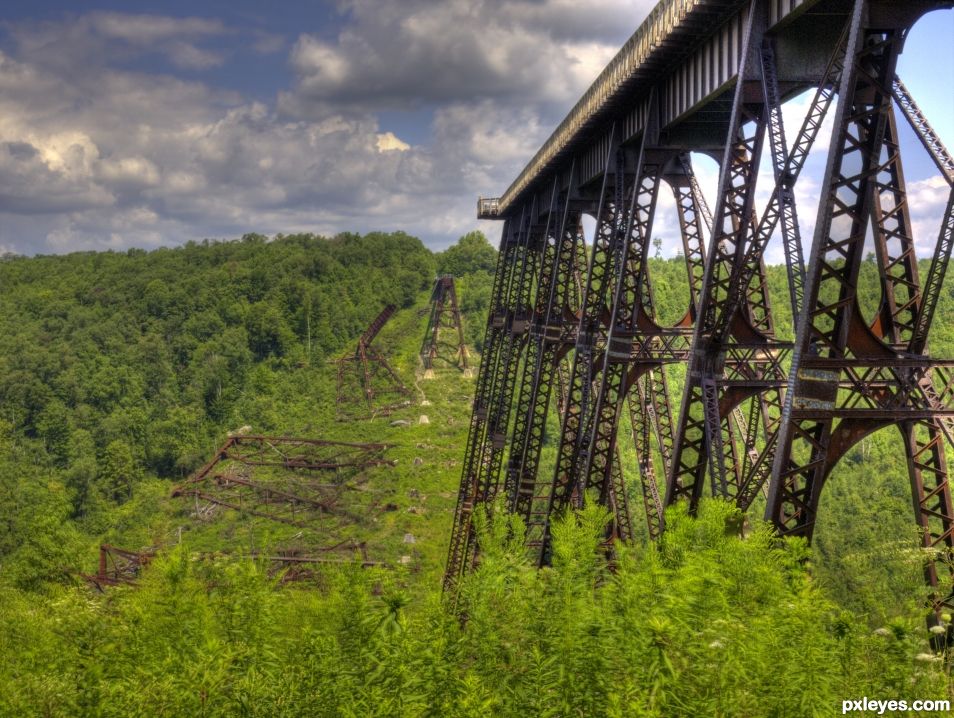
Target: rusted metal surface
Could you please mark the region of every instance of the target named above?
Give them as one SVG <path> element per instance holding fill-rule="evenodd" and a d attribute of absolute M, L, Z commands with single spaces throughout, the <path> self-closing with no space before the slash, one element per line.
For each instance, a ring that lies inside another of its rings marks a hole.
<path fill-rule="evenodd" d="M 265 563 L 268 567 L 269 576 L 278 580 L 279 585 L 312 583 L 321 579 L 320 567 L 338 565 L 356 565 L 363 568 L 380 567 L 388 567 L 385 563 L 369 559 L 366 543 L 347 540 L 330 546 L 310 549 L 304 556 L 300 550 L 292 549 L 280 550 L 270 554 L 253 552 L 250 556 L 257 561 Z"/>
<path fill-rule="evenodd" d="M 387 415 L 396 408 L 408 404 L 405 398 L 410 392 L 386 358 L 371 344 L 396 310 L 395 305 L 387 305 L 372 321 L 359 338 L 355 350 L 337 359 L 337 388 L 336 409 L 340 419 L 353 419 L 365 415 Z"/>
<path fill-rule="evenodd" d="M 135 551 L 121 548 L 108 544 L 101 544 L 99 551 L 99 556 L 97 572 L 93 574 L 78 573 L 78 575 L 99 591 L 103 591 L 106 587 L 122 585 L 135 585 L 138 576 L 142 568 L 150 563 L 155 556 L 155 549 L 151 549 Z"/>
<path fill-rule="evenodd" d="M 448 365 L 467 370 L 468 358 L 464 337 L 463 323 L 458 304 L 455 284 L 453 275 L 444 275 L 436 279 L 431 295 L 428 321 L 420 353 L 425 370 L 433 370 L 435 363 Z"/>
<path fill-rule="evenodd" d="M 370 493 L 362 485 L 364 470 L 395 465 L 385 455 L 390 446 L 382 443 L 356 443 L 307 438 L 239 434 L 229 436 L 208 462 L 171 492 L 172 497 L 192 500 L 192 519 L 208 522 L 216 509 L 233 510 L 243 515 L 303 528 L 316 528 L 328 540 L 333 540 L 337 529 L 366 521 L 372 512 L 383 510 L 379 505 L 360 506 L 348 500 L 349 492 Z M 269 575 L 280 578 L 282 584 L 315 579 L 318 565 L 359 563 L 362 567 L 385 566 L 382 562 L 370 560 L 366 543 L 345 538 L 323 547 L 305 545 L 276 549 L 269 555 L 239 553 L 228 551 L 195 555 L 204 560 L 249 557 L 267 563 Z M 103 543 L 96 574 L 78 574 L 100 591 L 109 586 L 134 585 L 141 571 L 156 555 L 160 548 L 132 551 Z"/>
<path fill-rule="evenodd" d="M 511 406 L 510 400 L 520 359 L 525 345 L 534 288 L 543 245 L 551 235 L 550 226 L 556 214 L 557 195 L 555 187 L 547 211 L 538 210 L 535 203 L 523 211 L 518 219 L 505 221 L 492 291 L 490 313 L 487 324 L 463 464 L 462 478 L 458 494 L 444 580 L 445 589 L 452 590 L 461 574 L 470 568 L 477 552 L 473 523 L 474 512 L 489 504 L 496 495 L 497 473 L 501 464 Z"/>
<path fill-rule="evenodd" d="M 489 219 L 518 211 L 528 189 L 558 171 L 559 163 L 574 155 L 585 155 L 587 146 L 608 127 L 615 115 L 624 114 L 633 96 L 659 83 L 664 70 L 683 63 L 690 73 L 667 89 L 666 113 L 674 119 L 694 110 L 721 87 L 734 81 L 735 67 L 725 60 L 732 56 L 738 42 L 737 28 L 749 4 L 735 0 L 661 0 L 589 88 L 494 206 L 492 214 L 479 204 L 480 217 Z M 774 25 L 782 24 L 815 4 L 816 0 L 784 0 L 768 3 L 769 22 Z M 645 127 L 629 122 L 619 126 L 628 130 L 624 136 L 617 135 L 617 142 L 629 140 Z M 698 60 L 691 53 L 713 37 L 716 42 L 710 47 L 703 47 Z"/>
<path fill-rule="evenodd" d="M 304 555 L 301 549 L 278 549 L 272 555 L 255 552 L 248 554 L 235 554 L 227 552 L 203 553 L 194 554 L 194 558 L 205 561 L 218 560 L 223 558 L 238 559 L 249 558 L 266 565 L 269 577 L 278 579 L 279 585 L 317 581 L 320 577 L 318 567 L 332 565 L 357 565 L 363 568 L 378 567 L 388 567 L 384 562 L 370 560 L 366 543 L 347 540 L 327 547 L 312 548 Z M 103 543 L 100 547 L 98 568 L 95 574 L 78 573 L 90 586 L 101 592 L 110 587 L 125 585 L 135 586 L 142 570 L 154 560 L 160 549 L 152 548 L 147 550 L 133 551 Z"/>
<path fill-rule="evenodd" d="M 240 435 L 229 437 L 211 460 L 187 480 L 173 489 L 172 497 L 193 498 L 196 515 L 204 515 L 209 504 L 294 526 L 306 526 L 315 519 L 315 514 L 325 514 L 353 521 L 361 519 L 340 499 L 352 487 L 348 480 L 364 469 L 393 465 L 384 455 L 389 445 L 376 443 L 351 443 L 302 438 Z"/>
<path fill-rule="evenodd" d="M 903 115 L 949 189 L 954 186 L 954 160 L 894 70 L 897 56 L 910 25 L 931 9 L 954 6 L 949 0 L 898 3 L 887 0 L 762 1 L 707 4 L 723 23 L 693 25 L 689 21 L 706 3 L 663 1 L 492 210 L 505 224 L 487 332 L 489 352 L 481 366 L 447 571 L 448 588 L 473 564 L 472 514 L 493 500 L 505 464 L 507 505 L 528 522 L 527 545 L 540 565 L 548 561 L 549 521 L 589 496 L 610 508 L 629 478 L 615 469 L 621 422 L 627 422 L 638 464 L 639 482 L 651 537 L 663 530 L 661 506 L 685 499 L 693 509 L 706 490 L 746 510 L 768 486 L 767 516 L 782 533 L 811 537 L 824 481 L 853 444 L 882 427 L 898 426 L 908 460 L 915 517 L 931 555 L 925 569 L 936 611 L 954 607 L 954 540 L 954 514 L 944 448 L 954 437 L 954 361 L 928 354 L 928 339 L 954 244 L 954 190 L 949 199 L 936 237 L 920 238 L 912 221 L 897 124 Z M 656 322 L 647 251 L 658 219 L 655 207 L 661 184 L 674 190 L 691 295 L 686 316 L 671 328 Z M 805 262 L 795 190 L 809 154 L 831 114 L 834 126 L 811 250 Z M 765 270 L 766 249 L 780 234 L 796 341 L 779 341 Z M 711 154 L 723 152 L 714 210 L 711 216 L 691 171 L 688 149 Z M 553 474 L 540 471 L 539 449 L 546 429 L 552 382 L 561 383 L 559 444 Z M 791 147 L 786 140 L 780 104 L 796 92 L 815 88 Z M 859 270 L 867 235 L 873 237 L 880 297 L 859 297 Z M 679 412 L 668 395 L 666 368 L 681 363 L 688 368 Z M 597 221 L 587 261 L 581 261 L 580 218 L 587 213 Z M 758 194 L 758 167 L 763 150 L 772 157 L 768 191 Z M 916 248 L 935 241 L 928 272 L 919 271 Z M 658 467 L 666 473 L 666 498 L 659 495 Z M 653 64 L 653 52 L 667 55 L 669 65 Z M 872 319 L 860 311 L 880 299 Z M 686 48 L 670 43 L 685 30 Z"/>

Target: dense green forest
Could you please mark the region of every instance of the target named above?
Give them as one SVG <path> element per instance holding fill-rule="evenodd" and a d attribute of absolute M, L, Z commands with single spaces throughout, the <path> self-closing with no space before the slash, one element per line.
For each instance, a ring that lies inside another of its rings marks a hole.
<path fill-rule="evenodd" d="M 497 253 L 479 232 L 466 235 L 448 250 L 433 254 L 418 239 L 399 233 L 322 237 L 301 235 L 196 243 L 173 249 L 3 259 L 0 269 L 0 714 L 53 716 L 418 715 L 835 716 L 845 698 L 944 698 L 952 694 L 947 669 L 928 646 L 918 544 L 900 439 L 889 429 L 868 438 L 847 456 L 826 488 L 815 544 L 774 541 L 768 528 L 753 518 L 747 538 L 738 538 L 739 518 L 721 502 L 707 502 L 696 519 L 673 510 L 664 540 L 625 548 L 611 573 L 596 545 L 604 518 L 594 508 L 559 525 L 553 568 L 532 570 L 509 538 L 520 530 L 501 519 L 484 526 L 484 557 L 453 608 L 441 599 L 440 584 L 470 412 L 473 376 L 446 368 L 425 382 L 417 359 L 434 275 L 455 274 L 473 363 L 478 360 Z M 271 548 L 327 543 L 326 524 L 301 531 L 228 510 L 205 522 L 171 488 L 208 460 L 229 432 L 244 426 L 257 433 L 388 443 L 389 464 L 367 472 L 376 514 L 335 529 L 334 539 L 361 540 L 381 567 L 327 566 L 313 583 L 284 586 L 253 553 Z M 335 418 L 335 358 L 349 352 L 367 323 L 389 302 L 400 309 L 375 342 L 411 390 L 408 405 L 388 416 L 344 422 Z M 100 543 L 159 551 L 134 585 L 95 591 L 76 574 L 94 571 Z M 659 317 L 674 322 L 688 306 L 682 260 L 657 258 L 650 263 Z M 954 298 L 945 289 L 931 351 L 954 357 L 954 337 L 942 318 L 954 316 Z M 769 281 L 780 334 L 791 333 L 782 268 L 770 267 Z M 876 283 L 874 264 L 864 263 L 864 282 Z M 555 426 L 550 426 L 544 450 L 552 458 Z"/>

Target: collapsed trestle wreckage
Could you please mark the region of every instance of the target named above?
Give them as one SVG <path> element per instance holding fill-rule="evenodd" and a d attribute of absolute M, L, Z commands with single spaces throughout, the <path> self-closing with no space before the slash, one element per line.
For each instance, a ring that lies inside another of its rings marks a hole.
<path fill-rule="evenodd" d="M 237 434 L 229 436 L 205 465 L 171 491 L 171 497 L 190 499 L 194 506 L 191 516 L 196 521 L 208 522 L 216 511 L 233 510 L 247 516 L 297 527 L 316 529 L 330 545 L 276 548 L 268 555 L 251 552 L 250 557 L 265 564 L 270 575 L 280 575 L 281 584 L 317 578 L 315 567 L 322 564 L 354 563 L 357 555 L 363 567 L 384 565 L 369 558 L 366 543 L 334 536 L 336 528 L 367 520 L 375 506 L 358 506 L 342 499 L 347 492 L 356 491 L 367 469 L 393 466 L 397 462 L 385 456 L 391 445 L 380 443 L 353 443 L 310 438 Z M 97 573 L 78 575 L 100 591 L 108 586 L 135 585 L 141 571 L 157 554 L 159 547 L 131 551 L 104 543 L 100 548 Z M 198 556 L 207 560 L 232 554 L 220 552 Z M 320 521 L 322 517 L 335 520 L 336 524 Z"/>
<path fill-rule="evenodd" d="M 954 188 L 954 160 L 895 71 L 907 32 L 926 12 L 954 5 L 950 0 L 662 0 L 501 198 L 478 199 L 478 217 L 504 222 L 445 576 L 445 589 L 451 592 L 478 557 L 473 515 L 498 499 L 525 520 L 527 550 L 540 566 L 549 562 L 551 519 L 589 496 L 611 510 L 607 540 L 632 538 L 626 482 L 633 479 L 620 463 L 620 418 L 627 415 L 649 537 L 660 535 L 665 506 L 685 499 L 693 511 L 704 493 L 725 498 L 744 510 L 765 494 L 765 517 L 784 535 L 812 536 L 823 485 L 842 456 L 863 437 L 892 424 L 902 433 L 916 521 L 923 535 L 926 580 L 932 588 L 933 617 L 954 607 L 954 516 L 946 454 L 954 436 L 954 360 L 934 358 L 926 349 L 954 239 L 954 192 L 950 193 L 937 237 L 915 237 L 902 163 L 899 123 L 907 122 L 949 189 Z M 663 231 L 680 233 L 690 291 L 683 318 L 670 327 L 657 320 L 648 263 L 650 242 Z M 832 127 L 815 228 L 806 265 L 795 197 L 797 182 L 827 118 Z M 792 317 L 794 342 L 780 340 L 767 286 L 765 256 L 772 236 L 780 237 Z M 880 280 L 879 307 L 871 321 L 862 314 L 858 279 L 867 235 L 871 234 Z M 566 388 L 560 402 L 558 450 L 552 468 L 540 461 L 554 381 Z M 690 152 L 709 155 L 721 165 L 711 214 L 695 179 Z M 783 126 L 782 102 L 806 91 L 811 101 L 791 144 Z M 659 192 L 673 192 L 678 226 L 662 227 L 656 209 Z M 678 363 L 687 369 L 678 412 L 666 368 Z M 914 240 L 934 248 L 926 274 L 918 268 Z M 767 153 L 772 173 L 758 189 L 760 159 Z M 595 219 L 595 235 L 584 240 L 582 215 Z"/>
<path fill-rule="evenodd" d="M 100 544 L 97 570 L 95 574 L 78 573 L 89 585 L 101 592 L 107 587 L 123 585 L 134 585 L 137 578 L 142 568 L 150 563 L 156 554 L 153 548 L 136 551 L 121 548 L 108 544 Z"/>
<path fill-rule="evenodd" d="M 358 520 L 349 507 L 340 505 L 339 498 L 350 487 L 344 479 L 366 468 L 394 465 L 384 455 L 389 445 L 374 443 L 352 443 L 303 438 L 232 435 L 218 450 L 211 460 L 171 493 L 174 498 L 191 497 L 197 505 L 196 514 L 204 513 L 202 506 L 229 509 L 293 526 L 306 527 L 317 513 L 351 520 Z M 258 478 L 255 469 L 278 470 L 279 477 Z M 315 475 L 331 477 L 330 481 L 319 482 L 314 479 Z"/>
<path fill-rule="evenodd" d="M 281 585 L 316 581 L 321 575 L 314 569 L 322 565 L 356 564 L 365 568 L 385 565 L 369 559 L 366 544 L 352 541 L 345 541 L 329 546 L 311 550 L 314 555 L 300 555 L 298 551 L 282 551 L 272 554 L 251 553 L 247 557 L 264 565 L 269 576 L 277 579 Z M 135 586 L 143 568 L 153 561 L 158 551 L 155 547 L 136 551 L 121 548 L 108 544 L 101 544 L 99 552 L 99 562 L 96 574 L 78 573 L 90 586 L 100 592 L 104 592 L 106 588 L 118 586 Z M 197 554 L 200 560 L 213 560 L 225 557 L 234 558 L 229 553 Z M 360 561 L 355 560 L 360 555 Z"/>
<path fill-rule="evenodd" d="M 395 305 L 388 305 L 375 317 L 358 339 L 355 349 L 336 360 L 337 370 L 337 389 L 336 408 L 339 418 L 356 418 L 360 411 L 359 407 L 364 404 L 368 415 L 387 415 L 393 410 L 408 403 L 406 399 L 410 392 L 383 354 L 371 344 L 396 310 Z"/>

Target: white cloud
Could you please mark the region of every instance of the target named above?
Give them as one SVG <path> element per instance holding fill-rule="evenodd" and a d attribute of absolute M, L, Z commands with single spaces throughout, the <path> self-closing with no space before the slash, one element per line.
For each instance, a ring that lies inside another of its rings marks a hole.
<path fill-rule="evenodd" d="M 185 69 L 204 69 L 222 64 L 224 58 L 220 53 L 201 47 L 201 42 L 230 33 L 220 20 L 193 17 L 178 18 L 155 15 L 139 15 L 111 12 L 91 12 L 68 21 L 54 22 L 23 22 L 11 27 L 20 57 L 36 64 L 58 68 L 63 73 L 75 75 L 91 68 L 107 65 L 111 60 L 152 53 L 164 56 L 177 67 Z"/>
<path fill-rule="evenodd" d="M 331 35 L 302 34 L 290 48 L 281 37 L 231 28 L 213 20 L 92 13 L 64 22 L 11 25 L 15 50 L 0 54 L 0 246 L 23 252 L 146 246 L 210 237 L 233 237 L 249 231 L 335 233 L 343 230 L 404 229 L 439 247 L 477 226 L 497 237 L 500 224 L 475 221 L 475 197 L 503 191 L 654 3 L 649 0 L 598 0 L 586 6 L 567 0 L 446 0 L 341 0 L 343 27 Z M 148 52 L 166 59 L 170 68 L 200 69 L 230 60 L 225 39 L 241 35 L 241 45 L 262 53 L 286 49 L 294 80 L 271 100 L 253 101 L 240 93 L 185 79 L 185 73 L 162 74 L 128 70 L 126 60 Z M 826 127 L 797 190 L 806 245 L 810 243 L 820 170 L 829 131 Z M 939 188 L 909 181 L 909 192 L 918 196 L 914 220 L 920 236 L 936 238 Z M 378 118 L 384 109 L 414 108 L 423 124 L 414 132 Z M 717 171 L 716 163 L 696 157 L 697 174 L 713 206 Z M 803 96 L 785 106 L 788 133 L 796 132 L 808 100 Z M 679 237 L 666 228 L 673 250 Z M 769 259 L 782 259 L 776 242 Z M 771 180 L 762 178 L 763 199 Z"/>
<path fill-rule="evenodd" d="M 281 95 L 280 109 L 295 115 L 317 115 L 346 106 L 358 110 L 416 106 L 430 102 L 464 102 L 488 98 L 519 100 L 525 104 L 552 103 L 564 110 L 577 99 L 655 2 L 649 1 L 600 0 L 585 7 L 567 0 L 524 0 L 510 3 L 502 0 L 450 0 L 436 4 L 427 0 L 348 0 L 339 4 L 351 20 L 332 41 L 303 33 L 292 50 L 291 61 L 299 79 L 294 89 Z"/>
<path fill-rule="evenodd" d="M 104 160 L 97 163 L 96 168 L 96 176 L 104 185 L 117 188 L 132 189 L 138 189 L 157 186 L 160 181 L 160 174 L 158 169 L 152 161 L 143 157 L 124 157 L 124 158 Z"/>
<path fill-rule="evenodd" d="M 15 54 L 0 52 L 0 179 L 8 190 L 0 196 L 0 242 L 29 252 L 178 242 L 208 236 L 235 236 L 248 231 L 276 232 L 405 229 L 441 245 L 476 226 L 474 196 L 504 189 L 625 36 L 630 2 L 603 0 L 600 7 L 618 22 L 597 21 L 566 1 L 469 4 L 457 0 L 442 4 L 387 1 L 343 3 L 349 21 L 331 42 L 303 34 L 289 56 L 298 79 L 273 105 L 170 75 L 120 69 L 128 57 L 147 52 L 163 54 L 173 65 L 192 69 L 212 66 L 224 58 L 201 43 L 236 32 L 217 21 L 93 12 L 61 23 L 31 23 L 12 26 Z M 420 102 L 434 106 L 425 140 L 409 141 L 398 128 L 382 127 L 374 112 L 385 107 Z M 271 53 L 281 46 L 281 38 L 259 33 L 257 50 Z"/>
<path fill-rule="evenodd" d="M 911 216 L 916 248 L 920 257 L 932 257 L 940 233 L 942 218 L 952 190 L 945 180 L 938 175 L 926 179 L 908 183 L 906 188 L 907 192 L 908 206 L 911 210 Z"/>
<path fill-rule="evenodd" d="M 377 134 L 377 139 L 376 146 L 378 150 L 382 152 L 393 151 L 405 151 L 410 149 L 410 145 L 396 137 L 392 132 L 386 132 Z"/>
<path fill-rule="evenodd" d="M 178 39 L 183 37 L 217 35 L 225 32 L 224 24 L 217 20 L 202 18 L 179 18 L 151 15 L 133 15 L 116 13 L 96 12 L 84 17 L 87 23 L 105 37 L 123 40 L 132 43 L 149 43 L 173 38 Z"/>

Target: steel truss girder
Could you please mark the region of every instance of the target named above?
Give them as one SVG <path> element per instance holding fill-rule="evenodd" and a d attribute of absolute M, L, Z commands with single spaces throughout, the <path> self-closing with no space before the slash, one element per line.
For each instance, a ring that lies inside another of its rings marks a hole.
<path fill-rule="evenodd" d="M 547 317 L 561 317 L 559 332 L 546 320 L 528 337 L 507 474 L 507 502 L 532 524 L 526 540 L 542 564 L 548 560 L 549 520 L 564 507 L 579 504 L 588 489 L 613 509 L 626 494 L 615 437 L 623 402 L 627 400 L 651 536 L 662 530 L 661 505 L 683 497 L 698 501 L 707 471 L 718 492 L 746 509 L 770 480 L 769 515 L 786 532 L 785 520 L 814 513 L 823 478 L 855 440 L 885 425 L 897 423 L 904 434 L 918 520 L 925 530 L 925 546 L 951 553 L 954 520 L 941 437 L 954 436 L 954 364 L 922 357 L 954 238 L 954 194 L 948 204 L 931 267 L 922 285 L 917 276 L 900 156 L 889 95 L 893 96 L 946 179 L 954 184 L 954 163 L 885 58 L 887 31 L 858 30 L 869 4 L 859 0 L 818 85 L 807 115 L 790 149 L 786 146 L 773 48 L 765 33 L 764 3 L 752 1 L 743 38 L 742 64 L 729 118 L 729 132 L 708 252 L 702 246 L 702 222 L 707 210 L 692 176 L 674 181 L 665 157 L 642 153 L 636 163 L 610 139 L 591 258 L 564 277 L 567 299 L 576 291 L 579 301 L 545 302 Z M 656 325 L 645 253 L 660 176 L 673 186 L 684 243 L 693 301 L 688 314 L 674 329 Z M 839 109 L 832 154 L 861 157 L 865 170 L 833 181 L 829 171 L 809 271 L 804 268 L 793 188 L 836 95 L 851 98 L 851 111 Z M 821 235 L 839 222 L 874 222 L 884 301 L 873 328 L 861 319 L 854 296 L 863 234 L 852 229 L 821 247 Z M 777 227 L 781 230 L 797 339 L 794 346 L 776 340 L 764 272 L 763 252 Z M 537 447 L 547 415 L 552 380 L 560 385 L 561 438 L 552 484 L 540 481 Z M 691 366 L 677 432 L 665 427 L 670 416 L 663 364 L 688 360 Z M 755 174 L 766 136 L 771 154 L 774 184 L 761 216 L 754 213 Z M 654 476 L 660 462 L 650 457 L 654 435 L 668 479 L 666 501 L 661 503 Z M 495 401 L 510 401 L 505 382 L 493 378 Z M 485 501 L 494 491 L 479 484 L 469 495 Z M 807 493 L 796 481 L 810 474 L 819 479 Z M 772 514 L 781 493 L 790 511 Z M 882 21 L 886 4 L 870 0 Z M 927 575 L 936 586 L 938 570 L 929 564 Z M 844 128 L 852 123 L 862 130 L 853 135 Z M 621 522 L 616 535 L 628 534 Z M 533 282 L 518 285 L 527 293 Z M 526 325 L 539 314 L 520 319 Z"/>
<path fill-rule="evenodd" d="M 782 534 L 812 537 L 822 487 L 836 463 L 855 442 L 881 428 L 897 424 L 904 440 L 916 520 L 921 527 L 924 546 L 932 551 L 925 565 L 925 578 L 934 588 L 934 610 L 954 607 L 951 574 L 941 578 L 935 557 L 949 561 L 954 552 L 954 511 L 942 438 L 952 415 L 952 362 L 934 360 L 924 354 L 933 305 L 943 269 L 927 279 L 923 294 L 918 279 L 892 103 L 900 93 L 894 72 L 905 28 L 867 27 L 867 1 L 855 1 L 833 135 L 807 277 L 805 299 L 797 331 L 766 513 Z M 858 281 L 868 221 L 873 226 L 884 300 L 873 328 L 862 318 L 858 301 Z M 945 265 L 951 253 L 950 202 L 934 257 Z M 922 140 L 943 173 L 944 163 L 924 121 Z M 917 133 L 919 112 L 909 97 L 902 105 Z"/>
<path fill-rule="evenodd" d="M 668 480 L 667 503 L 685 496 L 694 506 L 701 494 L 703 475 L 709 469 L 716 492 L 731 496 L 742 509 L 747 508 L 769 477 L 776 440 L 789 345 L 774 340 L 774 329 L 765 289 L 763 252 L 776 227 L 781 223 L 791 303 L 796 317 L 803 291 L 803 264 L 793 189 L 831 103 L 843 66 L 846 35 L 841 38 L 824 72 L 790 152 L 786 149 L 773 47 L 770 38 L 758 38 L 759 25 L 747 36 L 748 55 L 744 55 L 740 77 L 761 89 L 761 102 L 754 102 L 751 88 L 744 106 L 733 105 L 730 137 L 743 132 L 729 161 L 738 165 L 722 172 L 719 196 L 723 209 L 735 207 L 735 213 L 721 219 L 719 246 L 713 250 L 712 283 L 707 286 L 705 326 L 699 327 L 694 338 L 694 356 L 680 420 L 679 460 Z M 754 203 L 753 150 L 760 146 L 763 129 L 768 136 L 775 184 L 761 219 L 744 222 Z M 725 399 L 739 381 L 761 390 L 750 398 L 747 421 L 741 414 L 739 405 Z M 751 373 L 752 366 L 764 366 L 758 377 Z M 753 54 L 758 46 L 758 82 Z M 753 181 L 739 180 L 740 172 Z M 741 447 L 736 447 L 736 436 L 741 437 Z M 744 121 L 751 123 L 746 133 Z"/>

